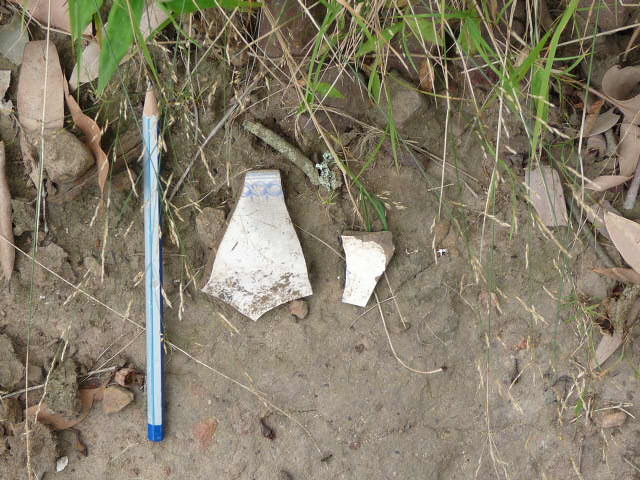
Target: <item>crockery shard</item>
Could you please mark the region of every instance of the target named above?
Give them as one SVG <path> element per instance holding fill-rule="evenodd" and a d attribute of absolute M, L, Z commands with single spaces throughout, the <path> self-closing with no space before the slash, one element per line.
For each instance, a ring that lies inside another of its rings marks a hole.
<path fill-rule="evenodd" d="M 261 170 L 247 172 L 240 197 L 218 250 L 209 280 L 202 291 L 226 302 L 251 319 L 255 320 L 278 305 L 313 294 L 303 253 L 285 204 L 279 170 Z"/>
<path fill-rule="evenodd" d="M 346 276 L 342 302 L 365 307 L 380 277 L 384 272 L 395 250 L 393 243 L 392 233 L 388 231 L 381 232 L 346 232 L 341 236 L 346 258 Z"/>

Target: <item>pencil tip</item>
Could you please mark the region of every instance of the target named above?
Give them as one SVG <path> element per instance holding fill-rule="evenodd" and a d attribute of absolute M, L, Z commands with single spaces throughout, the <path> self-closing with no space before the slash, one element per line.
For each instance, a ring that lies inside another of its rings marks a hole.
<path fill-rule="evenodd" d="M 153 88 L 149 88 L 146 93 L 144 105 L 143 110 L 143 115 L 148 116 L 157 116 L 159 112 L 155 95 Z"/>

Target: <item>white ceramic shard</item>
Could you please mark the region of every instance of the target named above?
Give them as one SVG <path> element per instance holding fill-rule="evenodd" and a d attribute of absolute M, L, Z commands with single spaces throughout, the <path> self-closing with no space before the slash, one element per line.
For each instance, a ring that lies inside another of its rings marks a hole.
<path fill-rule="evenodd" d="M 226 302 L 251 319 L 256 320 L 263 314 L 281 304 L 313 294 L 302 249 L 285 205 L 279 170 L 263 170 L 247 172 L 241 195 L 219 247 L 209 280 L 202 291 Z"/>
<path fill-rule="evenodd" d="M 388 231 L 381 232 L 346 232 L 341 236 L 346 258 L 346 276 L 342 302 L 365 307 L 380 277 L 384 272 L 395 250 L 393 243 L 392 233 Z"/>

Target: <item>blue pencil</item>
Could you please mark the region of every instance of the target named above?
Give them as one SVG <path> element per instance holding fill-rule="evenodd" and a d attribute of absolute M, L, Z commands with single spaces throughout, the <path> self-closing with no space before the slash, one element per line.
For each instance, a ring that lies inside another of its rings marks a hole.
<path fill-rule="evenodd" d="M 145 271 L 147 374 L 146 383 L 147 393 L 148 427 L 147 433 L 149 441 L 162 441 L 164 436 L 163 407 L 163 331 L 162 321 L 163 307 L 161 288 L 162 289 L 161 228 L 160 205 L 158 126 L 159 114 L 153 89 L 149 89 L 146 94 L 143 112 L 144 166 L 144 220 L 145 242 Z"/>

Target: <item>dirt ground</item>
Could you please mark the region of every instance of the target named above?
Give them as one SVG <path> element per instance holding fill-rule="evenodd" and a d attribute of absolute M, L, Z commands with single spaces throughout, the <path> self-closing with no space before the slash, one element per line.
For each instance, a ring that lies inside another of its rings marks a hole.
<path fill-rule="evenodd" d="M 166 338 L 188 353 L 166 349 L 166 440 L 156 444 L 146 441 L 146 393 L 135 385 L 133 402 L 117 413 L 105 413 L 99 401 L 75 428 L 87 452 L 80 451 L 70 431 L 51 432 L 41 425 L 34 433 L 34 463 L 45 478 L 68 479 L 379 479 L 640 479 L 640 427 L 636 421 L 640 346 L 631 341 L 597 373 L 587 367 L 602 333 L 584 315 L 578 304 L 594 305 L 610 296 L 615 283 L 590 272 L 599 263 L 591 247 L 566 228 L 553 229 L 556 241 L 535 226 L 526 203 L 508 196 L 509 185 L 500 183 L 495 211 L 483 215 L 492 168 L 473 129 L 473 111 L 464 107 L 452 112 L 448 122 L 448 161 L 445 169 L 435 156 L 443 154 L 446 105 L 399 90 L 395 104 L 401 132 L 415 147 L 395 165 L 389 144 L 363 179 L 368 188 L 385 200 L 396 252 L 376 290 L 379 297 L 363 309 L 341 303 L 345 269 L 339 235 L 345 230 L 363 229 L 345 186 L 333 197 L 311 185 L 303 173 L 268 146 L 242 129 L 242 119 L 258 120 L 299 146 L 307 154 L 322 152 L 322 145 L 305 115 L 291 115 L 295 102 L 291 88 L 276 79 L 252 94 L 247 106 L 205 149 L 201 162 L 189 117 L 182 117 L 183 105 L 166 124 L 163 179 L 180 175 L 192 157 L 198 161 L 165 216 L 164 273 Z M 30 385 L 42 384 L 62 345 L 78 376 L 99 368 L 129 365 L 145 371 L 145 335 L 127 318 L 144 325 L 144 248 L 141 201 L 123 172 L 113 176 L 107 214 L 97 213 L 99 190 L 92 184 L 71 200 L 46 204 L 46 232 L 42 220 L 36 259 L 52 272 L 36 267 L 26 255 L 18 254 L 13 279 L 0 290 L 0 373 L 6 393 L 22 389 L 28 348 Z M 281 171 L 287 206 L 304 251 L 313 290 L 306 319 L 295 318 L 284 304 L 253 323 L 225 304 L 201 293 L 225 227 L 216 224 L 216 210 L 229 220 L 247 169 L 275 168 Z M 6 144 L 14 205 L 17 246 L 27 253 L 32 247 L 35 191 L 23 167 L 14 123 L 4 118 L 0 135 Z M 1 403 L 0 478 L 27 478 L 21 409 L 40 401 L 41 389 Z M 380 116 L 356 82 L 346 80 L 338 87 L 348 92 L 345 99 L 330 99 L 334 106 L 376 126 Z M 370 131 L 341 117 L 333 117 L 355 159 L 371 146 Z M 198 128 L 205 136 L 225 111 L 231 92 L 220 88 L 199 116 Z M 140 115 L 145 87 L 138 76 L 141 63 L 136 59 L 121 67 L 135 114 Z M 198 74 L 198 85 L 230 82 L 233 73 L 212 55 Z M 106 145 L 115 145 L 116 132 L 136 131 L 135 118 L 114 120 L 119 104 L 115 90 Z M 522 134 L 516 117 L 507 119 L 513 134 L 505 143 L 522 153 Z M 65 36 L 55 37 L 64 65 L 71 64 Z M 72 388 L 60 381 L 46 395 L 53 400 Z M 67 455 L 68 467 L 56 474 L 54 460 Z M 621 425 L 611 415 L 618 406 L 626 412 Z M 416 370 L 443 370 L 426 376 L 404 367 Z M 486 111 L 487 119 L 496 119 L 498 109 Z M 440 204 L 441 174 L 446 194 Z M 7 97 L 16 100 L 14 82 Z M 130 170 L 140 172 L 134 158 Z"/>

